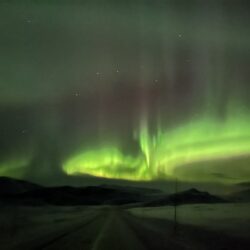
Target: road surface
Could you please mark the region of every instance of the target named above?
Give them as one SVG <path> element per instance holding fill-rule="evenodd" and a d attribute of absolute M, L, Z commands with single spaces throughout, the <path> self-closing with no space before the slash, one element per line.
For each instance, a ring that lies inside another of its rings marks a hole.
<path fill-rule="evenodd" d="M 175 225 L 172 221 L 159 219 L 148 218 L 132 215 L 129 211 L 116 207 L 103 207 L 101 208 L 89 209 L 78 213 L 78 215 L 68 220 L 59 219 L 48 225 L 41 225 L 32 229 L 31 224 L 23 225 L 23 231 L 20 232 L 18 237 L 13 234 L 11 239 L 0 249 L 9 249 L 18 250 L 22 249 L 29 250 L 81 250 L 149 250 L 172 249 L 176 250 L 193 249 L 247 249 L 248 242 L 240 240 L 232 239 L 219 232 L 211 232 L 197 227 L 181 225 Z M 27 233 L 25 231 L 27 227 L 31 227 Z"/>

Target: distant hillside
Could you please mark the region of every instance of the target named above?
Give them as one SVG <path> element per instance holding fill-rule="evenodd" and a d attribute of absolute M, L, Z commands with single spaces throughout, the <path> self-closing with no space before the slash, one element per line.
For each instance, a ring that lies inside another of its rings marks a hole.
<path fill-rule="evenodd" d="M 146 206 L 158 206 L 171 205 L 178 204 L 176 205 L 186 204 L 205 203 L 218 203 L 225 202 L 225 200 L 217 196 L 212 195 L 207 192 L 202 192 L 198 190 L 193 188 L 194 189 L 191 189 L 174 194 L 168 195 L 159 199 L 148 202 L 143 205 Z"/>
<path fill-rule="evenodd" d="M 129 191 L 131 192 L 116 189 L 97 186 L 92 186 L 80 188 L 71 187 L 68 186 L 58 187 L 43 188 L 27 192 L 20 195 L 19 197 L 22 197 L 23 200 L 40 200 L 46 203 L 56 205 L 93 205 L 114 204 L 119 205 L 123 204 L 134 203 L 144 201 L 146 197 L 136 192 Z"/>
<path fill-rule="evenodd" d="M 226 202 L 222 198 L 212 195 L 207 192 L 202 192 L 195 189 L 191 189 L 174 194 L 167 194 L 155 189 L 151 189 L 135 187 L 111 186 L 107 185 L 80 187 L 63 186 L 55 187 L 44 187 L 25 181 L 18 180 L 5 177 L 0 177 L 0 186 L 1 190 L 0 195 L 0 202 L 5 204 L 20 205 L 29 205 L 33 206 L 46 205 L 74 206 L 75 205 L 116 205 L 137 204 L 140 206 L 159 206 L 179 204 L 210 203 Z"/>
<path fill-rule="evenodd" d="M 250 202 L 250 188 L 248 189 L 247 189 L 240 191 L 232 193 L 229 197 L 231 200 L 238 202 Z"/>
<path fill-rule="evenodd" d="M 0 177 L 0 195 L 17 194 L 35 190 L 40 188 L 42 187 L 38 185 L 33 183 L 21 180 L 11 178 L 7 177 Z"/>
<path fill-rule="evenodd" d="M 151 196 L 162 193 L 161 191 L 143 188 L 138 188 L 118 186 L 110 186 L 106 185 L 81 187 L 62 186 L 56 187 L 44 187 L 28 182 L 5 177 L 1 177 L 0 182 L 1 191 L 0 194 L 0 201 L 8 204 L 19 205 L 31 205 L 33 206 L 50 204 L 55 205 L 69 206 L 76 205 L 104 205 L 102 204 L 119 205 L 143 202 L 152 200 Z"/>
<path fill-rule="evenodd" d="M 100 185 L 100 187 L 107 188 L 115 189 L 117 190 L 121 190 L 129 192 L 133 192 L 147 194 L 158 195 L 163 193 L 163 191 L 158 189 L 148 188 L 140 187 L 128 186 L 124 186 L 114 185 L 102 184 L 104 185 Z"/>

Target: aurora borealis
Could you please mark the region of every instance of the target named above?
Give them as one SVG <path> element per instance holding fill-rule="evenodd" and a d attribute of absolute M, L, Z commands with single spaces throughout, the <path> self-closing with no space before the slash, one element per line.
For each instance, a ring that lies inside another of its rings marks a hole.
<path fill-rule="evenodd" d="M 236 1 L 172 1 L 82 1 L 78 0 L 66 1 L 1 1 L 0 6 L 0 66 L 0 112 L 1 118 L 0 129 L 1 133 L 0 148 L 0 175 L 4 175 L 46 182 L 62 178 L 67 184 L 67 176 L 90 176 L 138 181 L 179 178 L 184 181 L 196 181 L 230 183 L 247 182 L 250 178 L 250 83 L 249 67 L 250 60 L 249 4 L 244 0 Z"/>
<path fill-rule="evenodd" d="M 114 178 L 125 178 L 139 180 L 156 178 L 166 175 L 170 177 L 177 176 L 174 172 L 175 168 L 180 166 L 187 167 L 186 165 L 197 162 L 208 161 L 213 161 L 249 155 L 250 145 L 249 117 L 244 115 L 228 117 L 227 120 L 222 121 L 212 118 L 208 115 L 203 119 L 193 120 L 176 128 L 164 132 L 160 131 L 154 136 L 150 136 L 147 128 L 141 128 L 139 135 L 138 142 L 140 146 L 140 154 L 136 157 L 125 156 L 121 154 L 116 147 L 108 147 L 96 150 L 79 153 L 64 164 L 64 169 L 68 174 L 81 173 L 85 173 L 103 177 Z"/>

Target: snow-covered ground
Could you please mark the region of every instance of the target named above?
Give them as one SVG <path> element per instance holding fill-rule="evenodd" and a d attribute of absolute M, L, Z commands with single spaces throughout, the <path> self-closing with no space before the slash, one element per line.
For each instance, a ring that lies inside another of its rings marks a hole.
<path fill-rule="evenodd" d="M 168 206 L 164 207 L 123 209 L 122 207 L 110 206 L 88 206 L 64 207 L 56 206 L 26 207 L 0 206 L 0 250 L 36 250 L 40 249 L 57 250 L 81 250 L 79 249 L 89 250 L 168 250 L 166 249 L 181 250 L 189 249 L 196 250 L 218 250 L 225 249 L 238 250 L 249 249 L 250 241 L 247 237 L 250 223 L 249 204 L 215 204 L 211 205 L 191 205 L 179 206 L 177 210 L 178 226 L 173 222 L 173 207 Z M 246 238 L 238 239 L 242 236 Z"/>
<path fill-rule="evenodd" d="M 183 224 L 188 224 L 198 226 L 212 230 L 217 231 L 222 231 L 230 235 L 240 237 L 250 238 L 250 203 L 226 203 L 224 204 L 206 204 L 186 205 L 182 205 L 177 207 L 177 221 L 180 227 Z M 129 210 L 135 215 L 153 218 L 160 218 L 165 219 L 174 220 L 174 207 L 170 206 L 165 206 L 161 207 L 143 208 L 143 207 L 131 209 Z"/>

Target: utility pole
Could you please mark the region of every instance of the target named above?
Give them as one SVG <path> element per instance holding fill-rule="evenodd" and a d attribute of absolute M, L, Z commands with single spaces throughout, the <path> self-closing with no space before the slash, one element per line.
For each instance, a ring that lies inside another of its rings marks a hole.
<path fill-rule="evenodd" d="M 177 223 L 178 225 L 177 220 L 177 204 L 178 206 L 177 201 L 178 185 L 178 181 L 176 177 L 175 182 L 175 191 L 174 206 L 174 232 L 176 236 L 177 230 Z"/>

